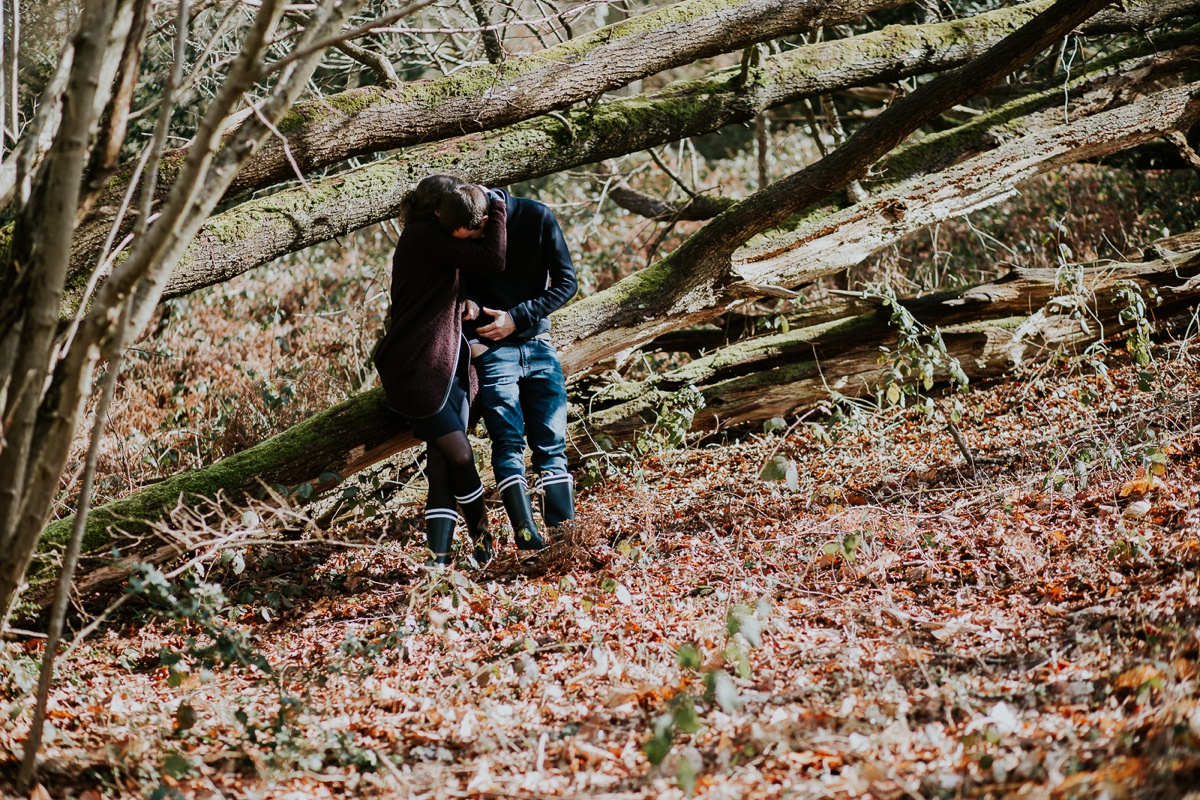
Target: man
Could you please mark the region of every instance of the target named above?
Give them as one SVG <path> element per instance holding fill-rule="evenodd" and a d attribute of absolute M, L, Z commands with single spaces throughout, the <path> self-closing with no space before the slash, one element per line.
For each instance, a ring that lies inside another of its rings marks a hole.
<path fill-rule="evenodd" d="M 496 275 L 464 275 L 464 292 L 478 307 L 467 309 L 464 333 L 472 342 L 472 353 L 480 382 L 479 403 L 492 444 L 492 466 L 519 549 L 537 550 L 546 546 L 533 519 L 525 472 L 525 450 L 527 442 L 543 490 L 543 520 L 550 528 L 574 518 L 573 485 L 565 453 L 567 402 L 564 375 L 550 336 L 549 314 L 564 305 L 577 292 L 577 281 L 570 254 L 557 221 L 548 206 L 531 199 L 515 197 L 501 190 L 489 190 L 507 205 L 507 253 L 504 273 Z M 454 235 L 472 235 L 466 230 Z"/>

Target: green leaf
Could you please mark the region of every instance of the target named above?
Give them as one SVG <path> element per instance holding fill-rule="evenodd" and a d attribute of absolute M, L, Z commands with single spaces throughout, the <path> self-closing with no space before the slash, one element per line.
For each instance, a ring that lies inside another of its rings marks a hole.
<path fill-rule="evenodd" d="M 894 404 L 898 403 L 902 396 L 902 391 L 897 384 L 893 383 L 888 386 L 886 393 L 886 398 L 889 404 Z"/>
<path fill-rule="evenodd" d="M 691 798 L 693 796 L 698 775 L 695 767 L 690 760 L 685 758 L 679 761 L 676 771 L 676 782 L 687 798 Z"/>
<path fill-rule="evenodd" d="M 644 751 L 652 764 L 657 765 L 663 761 L 670 751 L 674 736 L 675 715 L 670 713 L 666 713 L 656 717 L 653 722 L 654 735 L 644 744 Z"/>
<path fill-rule="evenodd" d="M 706 674 L 706 684 L 708 688 L 708 692 L 725 713 L 732 714 L 740 708 L 741 702 L 736 689 L 729 675 L 723 671 L 716 670 Z"/>
<path fill-rule="evenodd" d="M 787 421 L 782 417 L 774 417 L 767 420 L 763 423 L 763 433 L 771 433 L 776 431 L 785 430 L 787 427 Z"/>
<path fill-rule="evenodd" d="M 749 679 L 752 674 L 751 666 L 748 655 L 742 647 L 735 643 L 731 642 L 725 649 L 724 654 L 727 662 L 731 662 L 735 665 L 738 675 L 744 679 Z"/>
<path fill-rule="evenodd" d="M 700 654 L 696 648 L 690 644 L 683 644 L 677 651 L 677 661 L 680 667 L 686 669 L 699 670 L 702 665 L 702 659 Z"/>
<path fill-rule="evenodd" d="M 757 618 L 750 616 L 743 616 L 740 620 L 740 627 L 739 632 L 747 641 L 753 647 L 758 648 L 762 646 L 761 633 L 761 623 Z"/>
<path fill-rule="evenodd" d="M 674 714 L 674 724 L 682 733 L 691 734 L 699 730 L 702 724 L 696 711 L 693 699 L 690 695 L 681 695 L 678 699 L 678 706 Z"/>
<path fill-rule="evenodd" d="M 765 481 L 783 481 L 787 479 L 789 469 L 792 465 L 791 460 L 781 455 L 775 455 L 764 466 L 759 476 Z"/>
<path fill-rule="evenodd" d="M 175 725 L 176 729 L 181 731 L 189 729 L 195 724 L 198 719 L 198 715 L 194 708 L 187 703 L 181 703 L 177 708 L 175 714 Z"/>
<path fill-rule="evenodd" d="M 669 737 L 654 736 L 646 742 L 643 749 L 646 754 L 649 761 L 656 766 L 662 763 L 670 751 L 672 739 Z"/>
<path fill-rule="evenodd" d="M 191 774 L 192 768 L 190 762 L 181 754 L 174 752 L 169 752 L 164 758 L 162 763 L 161 770 L 163 773 L 177 779 L 184 778 Z"/>
<path fill-rule="evenodd" d="M 849 561 L 854 561 L 856 551 L 861 541 L 859 536 L 855 534 L 849 534 L 842 540 L 842 549 L 844 557 Z"/>

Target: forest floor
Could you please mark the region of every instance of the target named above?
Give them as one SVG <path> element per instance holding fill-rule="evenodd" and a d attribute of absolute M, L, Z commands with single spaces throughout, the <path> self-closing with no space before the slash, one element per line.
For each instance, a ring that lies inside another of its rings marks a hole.
<path fill-rule="evenodd" d="M 954 398 L 940 398 L 933 413 L 914 408 L 865 413 L 845 405 L 837 416 L 599 466 L 600 481 L 580 490 L 578 523 L 532 565 L 506 555 L 488 570 L 425 571 L 416 505 L 385 525 L 362 521 L 310 538 L 243 545 L 207 572 L 230 601 L 176 583 L 156 604 L 128 604 L 60 664 L 39 796 L 113 796 L 274 798 L 342 796 L 674 798 L 899 797 L 1182 797 L 1200 785 L 1200 638 L 1200 355 L 1176 344 L 1143 371 L 1118 352 L 1102 367 L 1057 365 L 962 395 L 959 429 L 976 461 L 970 467 L 944 416 Z M 10 791 L 27 726 L 39 639 L 6 642 L 1 675 L 0 789 Z M 780 455 L 796 470 L 782 481 L 764 481 L 762 467 Z M 188 599 L 219 614 L 172 621 Z M 221 665 L 219 655 L 260 662 L 258 666 Z"/>

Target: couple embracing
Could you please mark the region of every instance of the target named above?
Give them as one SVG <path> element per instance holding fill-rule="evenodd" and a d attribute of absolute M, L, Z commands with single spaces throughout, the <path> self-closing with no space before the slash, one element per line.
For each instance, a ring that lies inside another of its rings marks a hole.
<path fill-rule="evenodd" d="M 565 454 L 567 400 L 563 373 L 549 335 L 549 314 L 566 303 L 576 292 L 577 280 L 566 243 L 552 212 L 544 204 L 466 182 L 447 174 L 425 177 L 404 203 L 405 225 L 394 254 L 389 319 L 386 332 L 373 355 L 390 408 L 410 420 L 416 436 L 427 443 L 428 494 L 425 514 L 427 541 L 437 565 L 451 562 L 453 535 L 460 509 L 473 545 L 473 558 L 480 567 L 492 559 L 493 545 L 483 501 L 484 490 L 466 432 L 475 420 L 472 411 L 481 413 L 491 439 L 493 471 L 519 550 L 538 550 L 547 546 L 534 521 L 525 470 L 526 443 L 543 489 L 543 521 L 550 528 L 574 517 L 573 488 Z"/>

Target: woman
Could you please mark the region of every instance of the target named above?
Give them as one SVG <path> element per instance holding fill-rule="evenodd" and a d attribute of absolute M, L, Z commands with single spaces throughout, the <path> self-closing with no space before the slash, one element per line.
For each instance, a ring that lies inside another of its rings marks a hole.
<path fill-rule="evenodd" d="M 491 199 L 483 188 L 444 174 L 425 177 L 405 202 L 405 225 L 394 253 L 390 309 L 386 332 L 373 356 L 390 407 L 411 421 L 416 436 L 427 443 L 427 472 L 429 487 L 425 516 L 428 544 L 437 565 L 449 564 L 458 503 L 474 544 L 474 558 L 481 567 L 491 559 L 493 541 L 487 526 L 482 487 L 466 432 L 469 405 L 476 387 L 468 349 L 462 335 L 462 320 L 468 305 L 460 286 L 461 271 L 496 274 L 504 270 L 506 250 L 506 208 L 502 199 Z"/>

